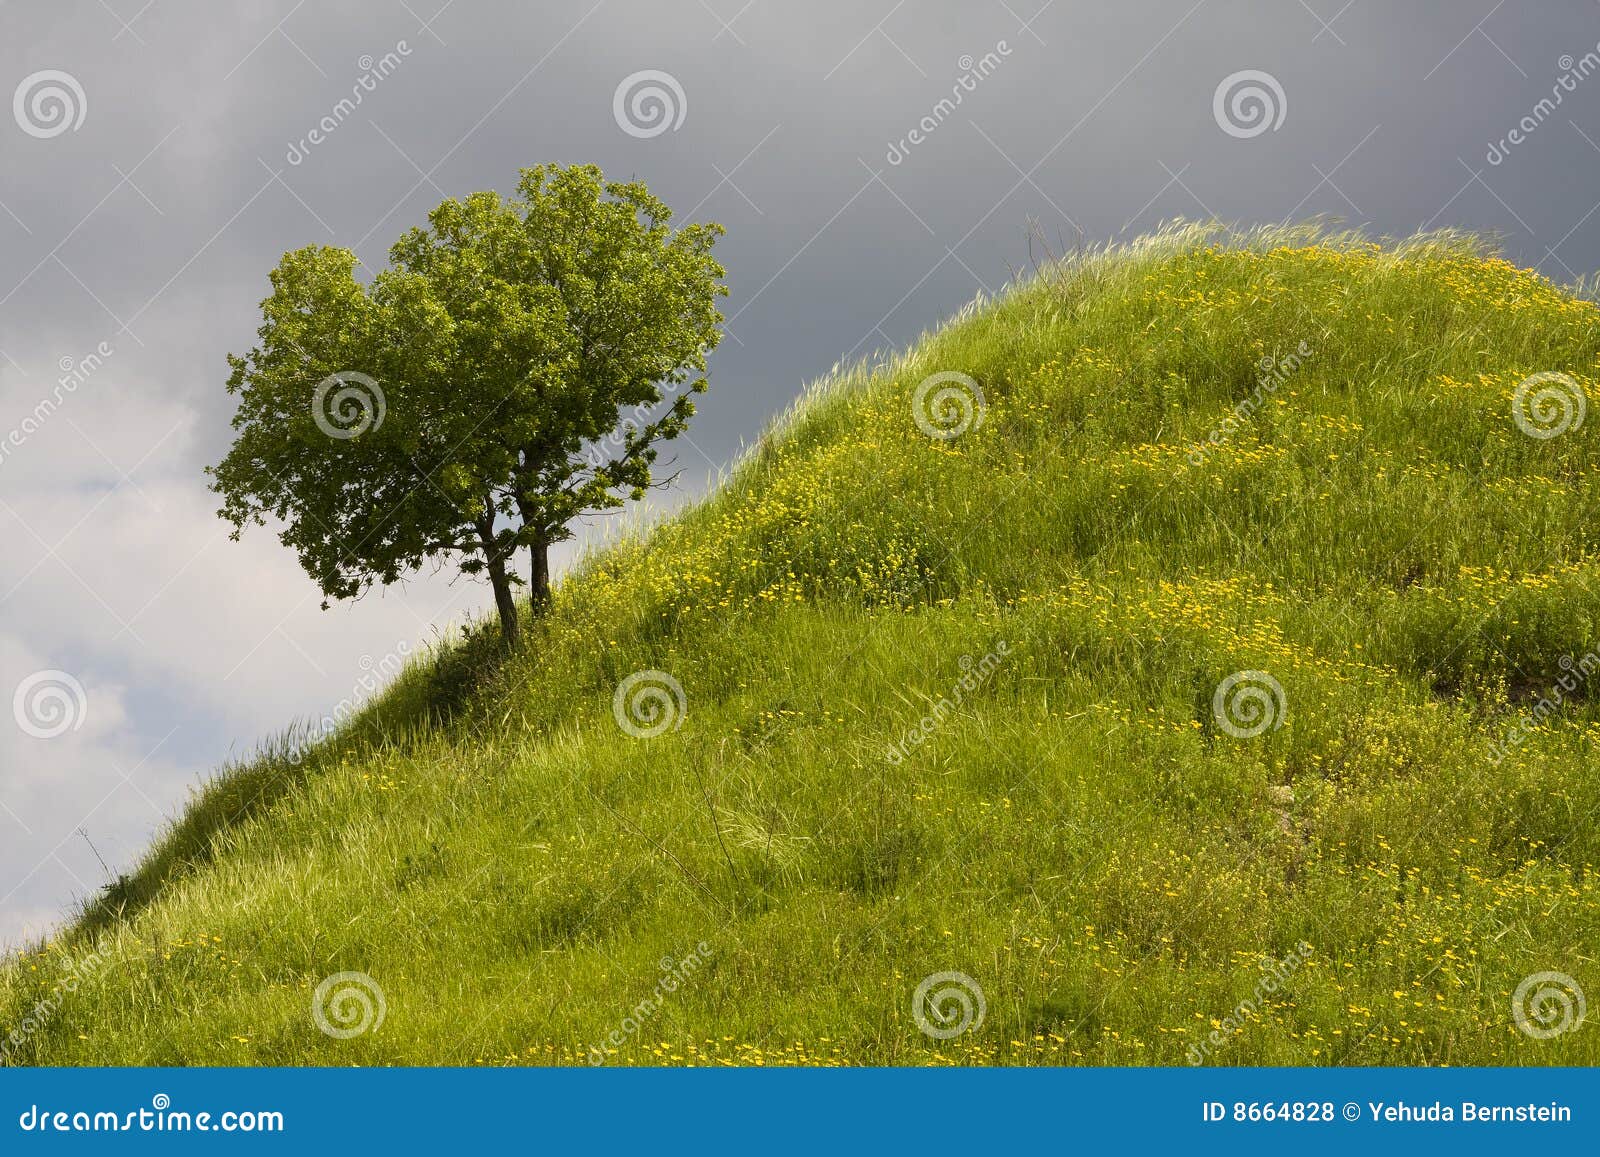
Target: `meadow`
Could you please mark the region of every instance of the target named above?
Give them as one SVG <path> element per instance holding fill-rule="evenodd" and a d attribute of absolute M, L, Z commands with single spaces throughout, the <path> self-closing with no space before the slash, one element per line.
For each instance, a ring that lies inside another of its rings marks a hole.
<path fill-rule="evenodd" d="M 898 356 L 840 369 L 815 385 L 706 500 L 583 560 L 508 659 L 488 623 L 419 659 L 338 734 L 310 743 L 302 726 L 213 779 L 136 872 L 96 897 L 61 935 L 0 966 L 0 1041 L 11 1064 L 1600 1064 L 1600 1027 L 1579 1017 L 1582 990 L 1600 996 L 1600 798 L 1600 471 L 1600 416 L 1581 417 L 1600 382 L 1600 306 L 1498 256 L 1480 239 L 1442 231 L 1384 243 L 1311 225 L 1249 231 L 1174 224 L 1136 243 L 1069 255 L 966 310 Z"/>

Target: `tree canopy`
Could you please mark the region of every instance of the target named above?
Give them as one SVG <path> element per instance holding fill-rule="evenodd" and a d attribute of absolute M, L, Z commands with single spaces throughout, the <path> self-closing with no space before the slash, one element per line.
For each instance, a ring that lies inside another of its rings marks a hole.
<path fill-rule="evenodd" d="M 549 604 L 549 546 L 570 537 L 578 515 L 617 508 L 652 485 L 658 445 L 682 433 L 706 384 L 706 357 L 719 341 L 724 270 L 710 253 L 723 228 L 709 223 L 670 229 L 671 211 L 640 182 L 607 182 L 595 166 L 540 166 L 523 170 L 515 198 L 488 191 L 445 201 L 392 245 L 389 266 L 363 285 L 352 250 L 317 245 L 287 253 L 273 272 L 255 348 L 230 358 L 229 392 L 238 396 L 235 445 L 210 474 L 236 539 L 246 525 L 281 520 L 281 536 L 329 601 L 395 581 L 437 557 L 455 558 L 462 572 L 489 576 L 506 642 L 517 642 L 515 554 L 529 551 L 527 583 L 535 611 Z"/>

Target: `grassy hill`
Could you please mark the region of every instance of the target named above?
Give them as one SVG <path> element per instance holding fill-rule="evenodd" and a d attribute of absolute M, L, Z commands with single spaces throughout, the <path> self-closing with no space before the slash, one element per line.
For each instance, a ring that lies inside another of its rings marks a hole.
<path fill-rule="evenodd" d="M 1590 695 L 1600 639 L 1600 416 L 1561 431 L 1561 407 L 1600 386 L 1600 307 L 1451 233 L 1382 245 L 1309 227 L 1238 234 L 1187 226 L 1051 266 L 996 300 L 977 303 L 889 365 L 843 371 L 810 391 L 714 496 L 668 523 L 593 558 L 564 581 L 524 652 L 500 664 L 487 631 L 414 665 L 361 717 L 302 756 L 292 738 L 212 783 L 137 874 L 106 892 L 63 937 L 0 969 L 0 1040 L 28 1017 L 13 1063 L 387 1064 L 619 1063 L 1600 1064 L 1600 1025 L 1530 1036 L 1512 1009 L 1520 985 L 1529 1028 L 1561 1027 L 1563 975 L 1600 1000 L 1600 695 Z"/>

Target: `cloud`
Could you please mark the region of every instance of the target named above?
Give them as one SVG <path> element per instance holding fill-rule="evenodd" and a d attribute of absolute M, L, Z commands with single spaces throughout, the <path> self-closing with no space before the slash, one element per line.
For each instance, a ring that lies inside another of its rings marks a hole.
<path fill-rule="evenodd" d="M 129 733 L 124 688 L 99 670 L 62 670 L 11 634 L 0 631 L 0 785 L 0 883 L 0 944 L 43 932 L 41 916 L 88 894 L 106 881 L 79 829 L 89 830 L 105 854 L 128 856 L 146 841 L 162 813 L 142 795 L 141 786 L 171 772 L 158 754 L 150 760 L 138 751 Z"/>

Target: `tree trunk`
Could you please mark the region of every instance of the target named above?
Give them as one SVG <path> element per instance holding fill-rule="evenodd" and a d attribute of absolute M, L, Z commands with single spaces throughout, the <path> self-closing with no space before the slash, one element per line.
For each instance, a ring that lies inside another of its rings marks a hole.
<path fill-rule="evenodd" d="M 493 590 L 500 622 L 502 638 L 508 649 L 515 649 L 520 641 L 520 628 L 513 592 L 504 559 L 499 557 L 491 546 L 487 568 Z"/>
<path fill-rule="evenodd" d="M 551 599 L 549 564 L 549 543 L 542 538 L 542 531 L 541 537 L 529 543 L 530 557 L 530 599 L 532 612 L 536 617 L 543 614 L 549 607 Z M 516 500 L 525 533 L 541 528 L 536 506 L 524 498 L 519 490 Z"/>
<path fill-rule="evenodd" d="M 499 617 L 502 639 L 507 649 L 516 649 L 520 640 L 520 627 L 510 579 L 506 566 L 506 560 L 500 551 L 494 535 L 494 515 L 491 507 L 477 525 Z"/>
<path fill-rule="evenodd" d="M 530 587 L 532 608 L 535 614 L 541 614 L 549 607 L 551 599 L 549 563 L 549 544 L 541 542 L 530 544 L 531 562 L 531 578 Z"/>

